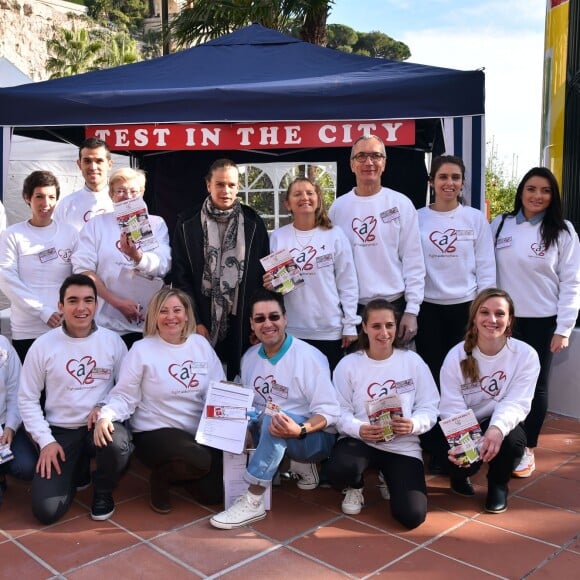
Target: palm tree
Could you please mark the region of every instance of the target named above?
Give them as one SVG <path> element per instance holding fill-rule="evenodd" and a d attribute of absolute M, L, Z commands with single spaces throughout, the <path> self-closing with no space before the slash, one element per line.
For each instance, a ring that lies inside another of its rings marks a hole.
<path fill-rule="evenodd" d="M 86 28 L 77 29 L 73 27 L 71 30 L 61 28 L 57 37 L 47 41 L 47 45 L 49 56 L 47 63 L 47 71 L 51 73 L 50 79 L 84 73 L 97 68 L 96 61 L 99 56 L 103 46 L 101 41 L 92 39 Z"/>
<path fill-rule="evenodd" d="M 205 0 L 191 0 L 188 5 L 171 23 L 172 36 L 177 46 L 181 47 L 198 44 L 231 32 L 246 25 L 257 22 L 269 28 L 285 32 L 298 29 L 301 38 L 306 41 L 323 45 L 326 39 L 326 21 L 335 0 L 216 0 L 209 2 Z"/>
<path fill-rule="evenodd" d="M 141 60 L 141 56 L 137 47 L 137 42 L 126 33 L 121 32 L 109 37 L 106 42 L 103 54 L 98 60 L 98 64 L 103 68 L 109 68 L 133 63 Z"/>

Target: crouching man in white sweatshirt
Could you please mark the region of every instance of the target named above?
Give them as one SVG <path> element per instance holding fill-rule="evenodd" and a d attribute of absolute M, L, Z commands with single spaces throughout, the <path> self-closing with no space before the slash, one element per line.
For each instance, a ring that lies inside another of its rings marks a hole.
<path fill-rule="evenodd" d="M 32 486 L 32 512 L 42 524 L 49 524 L 58 520 L 69 508 L 77 489 L 90 483 L 89 465 L 91 456 L 96 456 L 96 470 L 91 474 L 94 491 L 91 516 L 94 520 L 106 520 L 115 512 L 112 492 L 129 460 L 132 449 L 131 437 L 121 423 L 116 423 L 112 442 L 101 448 L 94 448 L 92 429 L 98 417 L 99 407 L 103 405 L 118 375 L 121 363 L 127 351 L 126 346 L 116 333 L 96 326 L 93 319 L 97 308 L 97 292 L 93 281 L 85 275 L 72 275 L 65 279 L 60 289 L 58 306 L 63 315 L 63 325 L 37 338 L 27 355 L 21 375 L 18 402 L 24 426 L 41 449 Z M 46 397 L 43 410 L 40 399 L 44 389 Z"/>
<path fill-rule="evenodd" d="M 212 517 L 210 523 L 217 528 L 232 529 L 263 519 L 266 515 L 264 504 L 264 491 L 276 473 L 285 453 L 292 460 L 290 469 L 301 478 L 297 485 L 302 489 L 314 489 L 318 484 L 319 479 L 315 463 L 328 458 L 336 438 L 333 426 L 339 418 L 340 412 L 336 391 L 331 381 L 328 359 L 314 347 L 286 333 L 287 319 L 282 295 L 260 288 L 250 300 L 251 327 L 260 343 L 248 349 L 242 359 L 242 381 L 244 385 L 252 385 L 256 390 L 254 405 L 259 408 L 267 406 L 259 425 L 259 442 L 243 476 L 250 488 L 230 508 Z"/>

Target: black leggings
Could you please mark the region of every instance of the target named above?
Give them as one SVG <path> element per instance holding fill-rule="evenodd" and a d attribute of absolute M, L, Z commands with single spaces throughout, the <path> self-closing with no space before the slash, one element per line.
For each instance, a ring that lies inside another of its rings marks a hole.
<path fill-rule="evenodd" d="M 511 477 L 513 469 L 517 466 L 523 455 L 526 444 L 526 435 L 522 424 L 518 424 L 515 428 L 504 437 L 502 444 L 498 453 L 489 463 L 489 467 L 487 476 L 488 482 L 500 484 L 507 484 Z M 450 478 L 461 478 L 470 476 L 478 472 L 482 465 L 481 460 L 467 467 L 461 467 L 449 462 L 449 468 Z M 449 446 L 438 424 L 436 427 L 439 431 L 440 437 L 440 453 L 448 456 Z M 490 419 L 481 420 L 480 426 L 484 434 L 489 427 Z"/>
<path fill-rule="evenodd" d="M 197 500 L 205 504 L 217 504 L 223 500 L 223 473 L 222 452 L 216 449 L 198 444 L 195 440 L 194 435 L 177 428 L 162 428 L 156 430 L 134 433 L 135 454 L 145 465 L 155 471 L 162 471 L 169 483 L 179 483 L 192 482 L 191 487 Z"/>
<path fill-rule="evenodd" d="M 382 473 L 390 493 L 390 507 L 393 517 L 408 529 L 412 529 L 424 522 L 427 510 L 427 492 L 422 461 L 414 457 L 383 451 L 369 445 L 358 439 L 346 437 L 339 440 L 334 447 L 331 456 L 326 464 L 327 474 L 330 481 L 334 486 L 340 489 L 345 487 L 360 488 L 364 486 L 363 475 L 367 468 L 372 467 L 379 469 Z"/>
<path fill-rule="evenodd" d="M 539 356 L 540 366 L 540 373 L 537 381 L 533 399 L 531 409 L 524 423 L 528 447 L 533 448 L 537 446 L 539 436 L 546 414 L 548 406 L 548 377 L 552 360 L 552 354 L 550 350 L 550 344 L 556 328 L 556 316 L 544 318 L 515 318 L 514 336 L 522 340 L 534 348 Z"/>

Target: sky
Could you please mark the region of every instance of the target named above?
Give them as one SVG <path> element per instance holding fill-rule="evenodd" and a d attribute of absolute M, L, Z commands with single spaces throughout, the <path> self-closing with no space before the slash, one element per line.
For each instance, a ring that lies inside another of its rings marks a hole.
<path fill-rule="evenodd" d="M 464 70 L 485 69 L 486 96 L 486 137 L 488 156 L 493 151 L 508 177 L 520 178 L 530 167 L 540 164 L 540 146 L 544 36 L 546 0 L 335 0 L 328 23 L 345 24 L 360 32 L 380 31 L 408 45 L 411 52 L 409 62 Z"/>

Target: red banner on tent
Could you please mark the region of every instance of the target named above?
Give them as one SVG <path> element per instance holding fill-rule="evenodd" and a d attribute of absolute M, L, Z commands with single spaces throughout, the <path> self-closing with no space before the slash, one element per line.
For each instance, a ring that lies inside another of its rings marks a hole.
<path fill-rule="evenodd" d="M 411 145 L 415 143 L 415 120 L 374 120 L 370 121 L 283 122 L 240 124 L 163 124 L 90 126 L 85 128 L 86 137 L 97 137 L 107 142 L 112 150 L 228 150 L 251 149 L 302 148 L 348 147 L 361 135 L 371 133 L 381 137 L 387 146 L 404 145 Z"/>

